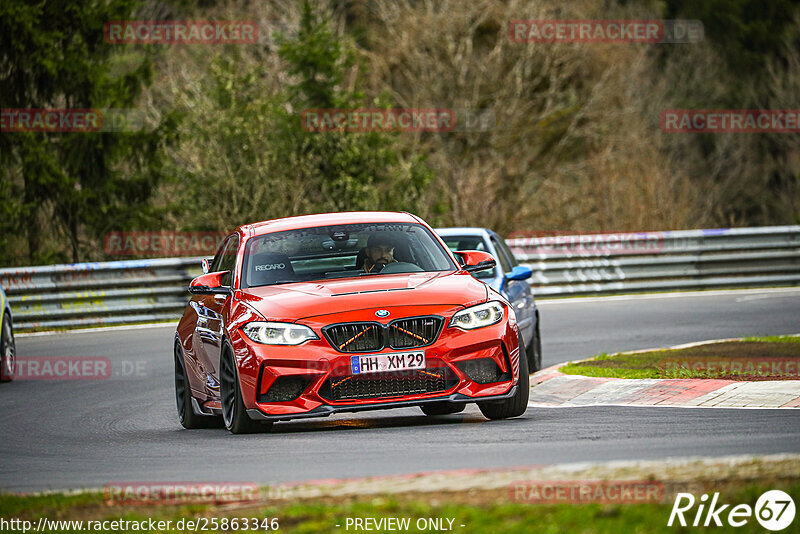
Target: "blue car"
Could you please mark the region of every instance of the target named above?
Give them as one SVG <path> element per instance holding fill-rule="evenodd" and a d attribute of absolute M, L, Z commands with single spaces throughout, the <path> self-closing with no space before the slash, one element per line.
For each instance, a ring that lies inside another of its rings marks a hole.
<path fill-rule="evenodd" d="M 10 305 L 3 289 L 0 286 L 0 381 L 5 382 L 12 380 L 14 376 L 15 364 L 15 344 Z"/>
<path fill-rule="evenodd" d="M 488 252 L 496 259 L 497 265 L 494 269 L 472 273 L 475 277 L 481 280 L 503 295 L 514 306 L 520 332 L 526 348 L 529 370 L 532 373 L 541 369 L 541 360 L 542 356 L 539 315 L 531 288 L 526 280 L 533 275 L 530 268 L 519 265 L 504 240 L 492 230 L 484 228 L 461 227 L 463 228 L 440 228 L 435 230 L 451 250 L 476 250 Z"/>

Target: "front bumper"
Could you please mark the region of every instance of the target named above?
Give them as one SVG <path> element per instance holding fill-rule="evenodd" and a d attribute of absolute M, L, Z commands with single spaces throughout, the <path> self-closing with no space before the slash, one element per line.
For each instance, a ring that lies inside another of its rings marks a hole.
<path fill-rule="evenodd" d="M 248 414 L 252 419 L 274 421 L 314 417 L 325 417 L 335 413 L 414 406 L 438 402 L 472 402 L 500 400 L 513 396 L 519 376 L 519 343 L 514 316 L 507 314 L 504 320 L 495 325 L 470 331 L 445 326 L 434 343 L 418 349 L 426 352 L 427 371 L 446 371 L 448 378 L 446 387 L 434 391 L 381 395 L 365 398 L 343 398 L 336 400 L 330 396 L 330 384 L 350 374 L 349 367 L 353 353 L 345 353 L 334 350 L 320 331 L 328 323 L 313 324 L 303 321 L 321 337 L 298 346 L 270 346 L 253 343 L 242 334 L 230 336 L 238 366 L 242 397 Z M 270 389 L 282 379 L 285 386 L 293 381 L 305 382 L 300 393 L 294 398 L 278 401 L 270 400 Z M 479 380 L 466 362 L 493 360 L 498 369 L 500 379 L 493 381 Z M 397 353 L 396 349 L 386 348 L 373 353 Z"/>

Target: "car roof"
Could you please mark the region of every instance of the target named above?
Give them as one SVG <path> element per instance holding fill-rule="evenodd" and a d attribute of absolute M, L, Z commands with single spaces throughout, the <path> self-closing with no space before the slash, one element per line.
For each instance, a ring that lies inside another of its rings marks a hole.
<path fill-rule="evenodd" d="M 489 229 L 481 227 L 447 227 L 445 228 L 435 228 L 434 231 L 441 236 L 453 236 L 457 235 L 476 236 L 480 236 L 485 237 L 496 233 Z"/>
<path fill-rule="evenodd" d="M 406 212 L 361 211 L 359 212 L 345 212 L 329 213 L 295 216 L 253 223 L 240 226 L 237 230 L 254 235 L 260 235 L 273 232 L 321 226 L 344 224 L 379 223 L 406 223 L 417 224 L 422 222 L 418 217 Z"/>

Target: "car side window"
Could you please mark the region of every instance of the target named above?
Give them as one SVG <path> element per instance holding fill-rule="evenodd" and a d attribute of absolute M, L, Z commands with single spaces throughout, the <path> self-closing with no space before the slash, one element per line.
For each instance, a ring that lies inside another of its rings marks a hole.
<path fill-rule="evenodd" d="M 518 266 L 519 264 L 517 260 L 505 241 L 504 239 L 499 239 L 500 247 L 506 254 L 509 260 L 510 264 L 512 268 Z"/>
<path fill-rule="evenodd" d="M 492 236 L 491 239 L 496 252 L 498 257 L 497 258 L 504 273 L 509 273 L 512 269 L 510 261 L 507 254 L 497 239 Z"/>
<path fill-rule="evenodd" d="M 220 258 L 219 265 L 215 265 L 215 271 L 230 271 L 222 279 L 223 286 L 231 286 L 233 277 L 233 273 L 235 269 L 239 240 L 237 235 L 232 235 L 227 240 Z"/>

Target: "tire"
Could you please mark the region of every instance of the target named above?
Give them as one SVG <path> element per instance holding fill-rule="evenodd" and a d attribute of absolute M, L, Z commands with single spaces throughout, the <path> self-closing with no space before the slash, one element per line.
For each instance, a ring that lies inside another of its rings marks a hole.
<path fill-rule="evenodd" d="M 182 351 L 180 344 L 176 342 L 174 348 L 175 374 L 175 384 L 176 402 L 179 419 L 182 426 L 187 429 L 212 428 L 217 428 L 221 427 L 221 422 L 220 417 L 199 415 L 194 412 L 191 401 L 192 395 Z"/>
<path fill-rule="evenodd" d="M 528 371 L 530 375 L 542 369 L 542 362 L 541 337 L 539 331 L 539 322 L 538 315 L 534 332 L 534 338 L 530 344 L 525 350 L 528 362 Z"/>
<path fill-rule="evenodd" d="M 233 359 L 231 350 L 226 347 L 223 348 L 220 364 L 220 388 L 224 427 L 234 434 L 241 434 L 254 433 L 269 430 L 273 422 L 266 422 L 254 421 L 247 415 L 245 406 L 243 402 L 237 369 Z"/>
<path fill-rule="evenodd" d="M 15 374 L 16 352 L 12 321 L 8 313 L 4 313 L 3 318 L 2 333 L 0 333 L 0 382 L 8 382 L 14 379 Z"/>
<path fill-rule="evenodd" d="M 500 401 L 487 401 L 478 403 L 479 408 L 484 416 L 492 420 L 509 418 L 520 416 L 526 412 L 529 395 L 529 376 L 527 366 L 527 358 L 519 357 L 519 378 L 517 386 L 517 390 L 513 397 Z"/>
<path fill-rule="evenodd" d="M 436 402 L 438 403 L 434 403 L 421 405 L 420 407 L 426 416 L 436 416 L 460 413 L 465 409 L 467 403 Z"/>

